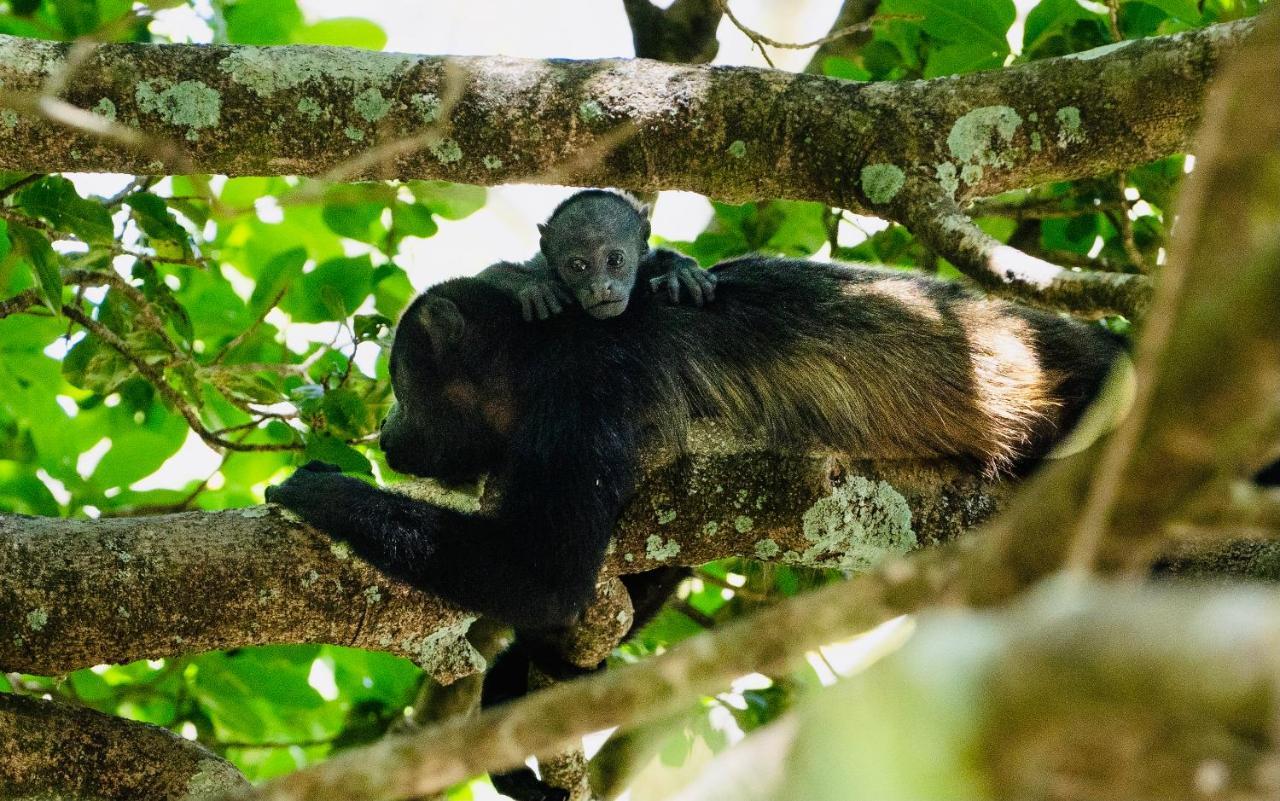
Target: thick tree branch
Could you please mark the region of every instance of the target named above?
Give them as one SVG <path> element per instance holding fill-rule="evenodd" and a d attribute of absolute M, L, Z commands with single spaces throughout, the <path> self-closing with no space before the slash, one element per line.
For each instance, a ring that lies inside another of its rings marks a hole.
<path fill-rule="evenodd" d="M 142 798 L 169 801 L 194 801 L 249 787 L 243 776 L 229 763 L 167 729 L 127 720 L 59 702 L 0 693 L 0 742 L 9 746 L 0 749 L 0 797 L 8 799 L 100 799 L 104 801 L 131 801 Z"/>
<path fill-rule="evenodd" d="M 1068 311 L 1084 316 L 1123 315 L 1131 319 L 1141 319 L 1150 297 L 1150 280 L 1140 275 L 1074 270 L 1063 268 L 1004 244 L 982 231 L 934 181 L 909 182 L 894 203 L 898 210 L 895 216 L 912 221 L 912 231 L 934 251 L 947 258 L 959 269 L 982 286 L 995 293 L 1056 311 Z"/>
<path fill-rule="evenodd" d="M 688 189 L 730 201 L 774 197 L 821 200 L 834 206 L 881 213 L 901 185 L 900 177 L 936 176 L 961 199 L 1047 181 L 1108 173 L 1188 148 L 1207 81 L 1223 54 L 1253 26 L 1241 21 L 1003 70 L 926 81 L 866 84 L 756 69 L 676 66 L 644 61 L 533 61 L 497 57 L 441 58 L 326 48 L 113 44 L 94 47 L 67 82 L 61 99 L 135 128 L 152 138 L 181 141 L 192 170 L 231 174 L 322 174 L 370 147 L 418 135 L 435 122 L 454 71 L 464 83 L 446 132 L 436 131 L 421 147 L 364 165 L 356 178 L 438 178 L 484 185 L 546 175 L 561 183 L 626 186 L 637 190 Z M 0 167 L 30 171 L 78 170 L 147 173 L 163 169 L 151 154 L 127 151 L 80 128 L 69 129 L 35 112 L 21 111 L 0 148 Z M 0 76 L 6 92 L 38 94 L 50 75 L 62 70 L 68 45 L 5 37 L 0 38 Z M 559 170 L 576 155 L 592 150 L 622 125 L 635 131 L 601 159 Z"/>
<path fill-rule="evenodd" d="M 270 507 L 96 521 L 0 516 L 0 639 L 0 670 L 55 674 L 86 666 L 272 642 L 331 642 L 392 652 L 415 659 L 445 683 L 485 667 L 463 636 L 473 617 L 384 577 L 323 536 Z M 696 564 L 731 555 L 820 566 L 856 568 L 881 550 L 903 549 L 912 538 L 922 544 L 949 540 L 993 514 L 1009 488 L 939 463 L 848 462 L 829 457 L 743 452 L 710 452 L 704 449 L 679 467 L 654 468 L 623 515 L 605 573 L 609 575 L 677 564 Z M 613 644 L 583 641 L 574 646 L 591 665 Z M 721 438 L 707 432 L 709 444 Z"/>

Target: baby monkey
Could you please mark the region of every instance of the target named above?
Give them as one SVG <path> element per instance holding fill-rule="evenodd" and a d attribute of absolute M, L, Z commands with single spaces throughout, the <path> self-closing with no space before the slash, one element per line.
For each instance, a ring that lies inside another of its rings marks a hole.
<path fill-rule="evenodd" d="M 617 316 L 626 309 L 633 286 L 639 280 L 647 280 L 652 291 L 666 289 L 672 302 L 678 304 L 682 285 L 696 306 L 714 300 L 715 276 L 699 267 L 695 260 L 669 249 L 650 249 L 648 209 L 623 193 L 590 188 L 576 193 L 558 205 L 545 224 L 539 224 L 540 252 L 524 263 L 501 262 L 488 268 L 477 277 L 517 298 L 526 321 L 547 319 L 563 310 L 564 304 L 576 302 L 593 318 L 605 319 Z"/>

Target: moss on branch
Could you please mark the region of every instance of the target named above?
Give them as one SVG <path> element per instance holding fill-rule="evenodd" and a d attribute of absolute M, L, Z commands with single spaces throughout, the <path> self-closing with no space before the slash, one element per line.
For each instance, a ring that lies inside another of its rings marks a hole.
<path fill-rule="evenodd" d="M 100 44 L 63 76 L 70 45 L 0 36 L 0 82 L 20 113 L 7 115 L 0 167 L 31 171 L 165 172 L 155 147 L 127 148 L 84 127 L 67 128 L 14 99 L 37 95 L 51 75 L 63 77 L 61 100 L 178 147 L 186 170 L 234 175 L 324 174 L 371 148 L 390 146 L 384 157 L 365 159 L 347 178 L 436 178 L 479 184 L 525 181 L 624 186 L 638 190 L 685 189 L 730 201 L 770 197 L 809 199 L 880 214 L 893 197 L 888 167 L 910 178 L 936 178 L 960 200 L 1050 180 L 1107 173 L 1186 149 L 1218 59 L 1251 29 L 1252 21 L 1240 21 L 1002 70 L 924 81 L 864 84 L 817 76 L 756 69 L 674 65 L 642 60 L 577 61 L 419 56 L 337 48 Z M 881 164 L 870 189 L 863 168 Z"/>

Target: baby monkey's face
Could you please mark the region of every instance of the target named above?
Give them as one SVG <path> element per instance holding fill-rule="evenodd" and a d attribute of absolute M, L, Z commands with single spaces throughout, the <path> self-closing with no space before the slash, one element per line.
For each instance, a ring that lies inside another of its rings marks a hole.
<path fill-rule="evenodd" d="M 545 254 L 580 306 L 592 317 L 604 319 L 616 316 L 625 310 L 636 279 L 639 262 L 643 255 L 636 240 L 620 242 L 610 237 L 591 236 L 587 231 L 581 235 L 565 236 L 552 253 Z"/>
<path fill-rule="evenodd" d="M 641 260 L 648 252 L 648 220 L 630 206 L 615 199 L 592 198 L 573 203 L 542 227 L 541 249 L 544 256 L 582 308 L 590 315 L 598 319 L 612 318 L 625 311 Z"/>

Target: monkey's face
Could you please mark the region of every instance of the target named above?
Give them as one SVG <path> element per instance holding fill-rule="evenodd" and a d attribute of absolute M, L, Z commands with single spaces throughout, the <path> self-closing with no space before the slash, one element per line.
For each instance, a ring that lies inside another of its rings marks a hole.
<path fill-rule="evenodd" d="M 565 247 L 555 248 L 555 256 L 548 255 L 549 262 L 554 264 L 561 279 L 570 290 L 581 307 L 591 316 L 597 319 L 607 319 L 618 315 L 625 311 L 636 278 L 639 262 L 642 256 L 634 242 L 620 243 L 605 238 L 577 237 Z"/>
<path fill-rule="evenodd" d="M 425 296 L 411 306 L 397 328 L 390 361 L 391 380 L 396 400 L 381 427 L 380 444 L 390 467 L 398 472 L 454 483 L 472 482 L 500 462 L 507 441 L 499 418 L 495 424 L 494 395 L 487 373 L 493 375 L 490 362 L 472 352 L 474 343 L 468 343 L 465 324 L 455 305 L 447 299 Z"/>
<path fill-rule="evenodd" d="M 635 281 L 640 261 L 648 251 L 648 222 L 633 209 L 612 201 L 601 203 L 584 202 L 563 212 L 541 228 L 541 252 L 589 316 L 601 319 L 614 317 L 625 311 Z"/>

